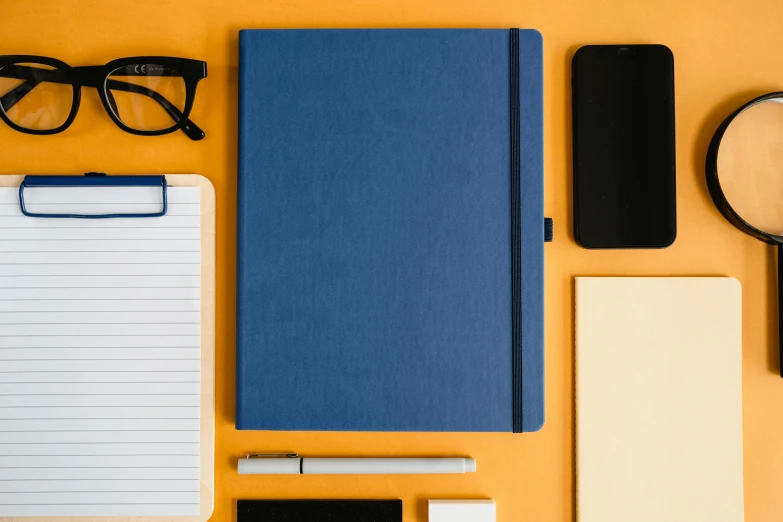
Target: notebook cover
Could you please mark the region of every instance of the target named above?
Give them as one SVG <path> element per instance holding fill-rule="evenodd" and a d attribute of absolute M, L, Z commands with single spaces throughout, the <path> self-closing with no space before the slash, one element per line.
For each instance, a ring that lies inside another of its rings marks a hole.
<path fill-rule="evenodd" d="M 536 431 L 543 423 L 543 264 L 542 43 L 539 32 L 500 30 L 250 30 L 240 31 L 237 331 L 237 429 L 276 430 L 415 431 Z M 512 294 L 512 257 L 521 256 L 519 288 Z M 519 229 L 512 228 L 512 186 L 518 191 Z M 521 306 L 521 321 L 512 329 L 512 301 Z M 518 184 L 512 185 L 514 161 L 519 161 Z M 512 98 L 513 78 L 518 78 L 518 96 Z M 522 237 L 512 252 L 512 233 Z M 513 346 L 512 331 L 521 332 L 521 339 Z"/>
<path fill-rule="evenodd" d="M 402 522 L 402 501 L 398 500 L 237 500 L 237 522 L 398 522 Z"/>
<path fill-rule="evenodd" d="M 643 522 L 680 521 L 742 522 L 744 514 L 743 499 L 741 286 L 735 278 L 576 278 L 576 380 L 577 512 L 579 522 Z"/>

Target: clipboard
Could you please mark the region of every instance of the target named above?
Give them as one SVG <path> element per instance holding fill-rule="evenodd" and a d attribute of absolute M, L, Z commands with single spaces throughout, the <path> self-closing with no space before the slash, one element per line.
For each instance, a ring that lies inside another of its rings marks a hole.
<path fill-rule="evenodd" d="M 0 176 L 0 187 L 19 187 L 20 205 L 24 215 L 34 219 L 50 217 L 62 218 L 109 219 L 117 217 L 154 218 L 167 214 L 166 194 L 168 187 L 198 187 L 200 196 L 200 374 L 198 458 L 199 466 L 199 516 L 26 516 L 0 517 L 0 522 L 28 522 L 37 518 L 49 522 L 72 522 L 80 520 L 99 520 L 107 522 L 138 522 L 147 518 L 159 522 L 204 522 L 211 517 L 214 507 L 214 440 L 215 418 L 215 207 L 214 188 L 208 179 L 199 175 L 176 174 L 161 176 L 107 176 L 95 173 L 84 176 L 32 176 L 8 175 Z M 163 207 L 160 211 L 142 215 L 115 213 L 96 215 L 41 215 L 31 211 L 25 205 L 25 191 L 32 187 L 53 186 L 77 187 L 94 186 L 129 187 L 130 186 L 159 186 L 163 194 Z"/>

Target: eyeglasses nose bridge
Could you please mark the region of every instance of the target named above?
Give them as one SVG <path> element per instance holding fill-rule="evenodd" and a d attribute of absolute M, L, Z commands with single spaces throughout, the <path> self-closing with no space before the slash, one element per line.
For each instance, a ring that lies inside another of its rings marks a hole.
<path fill-rule="evenodd" d="M 77 66 L 73 68 L 73 76 L 75 84 L 82 86 L 94 87 L 100 89 L 107 76 L 104 66 Z"/>

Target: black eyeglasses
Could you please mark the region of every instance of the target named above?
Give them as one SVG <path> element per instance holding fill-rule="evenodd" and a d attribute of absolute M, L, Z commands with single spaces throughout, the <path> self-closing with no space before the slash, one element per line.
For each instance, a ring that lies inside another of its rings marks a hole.
<path fill-rule="evenodd" d="M 136 135 L 155 136 L 182 130 L 193 140 L 200 140 L 206 135 L 189 117 L 194 101 L 198 82 L 207 76 L 206 62 L 201 61 L 167 57 L 134 57 L 114 60 L 105 65 L 72 67 L 59 60 L 47 57 L 23 55 L 0 56 L 0 118 L 15 130 L 31 134 L 46 135 L 62 132 L 71 125 L 79 109 L 82 85 L 96 88 L 108 114 L 122 130 Z"/>

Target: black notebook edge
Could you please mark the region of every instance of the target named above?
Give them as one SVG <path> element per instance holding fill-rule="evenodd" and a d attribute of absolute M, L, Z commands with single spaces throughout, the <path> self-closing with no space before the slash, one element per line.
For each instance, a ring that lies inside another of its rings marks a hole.
<path fill-rule="evenodd" d="M 308 522 L 317 520 L 321 522 L 351 522 L 357 520 L 364 522 L 402 522 L 402 501 L 398 499 L 392 500 L 359 500 L 337 499 L 317 499 L 297 500 L 237 500 L 237 522 Z M 309 509 L 317 511 L 316 519 L 308 514 Z"/>

